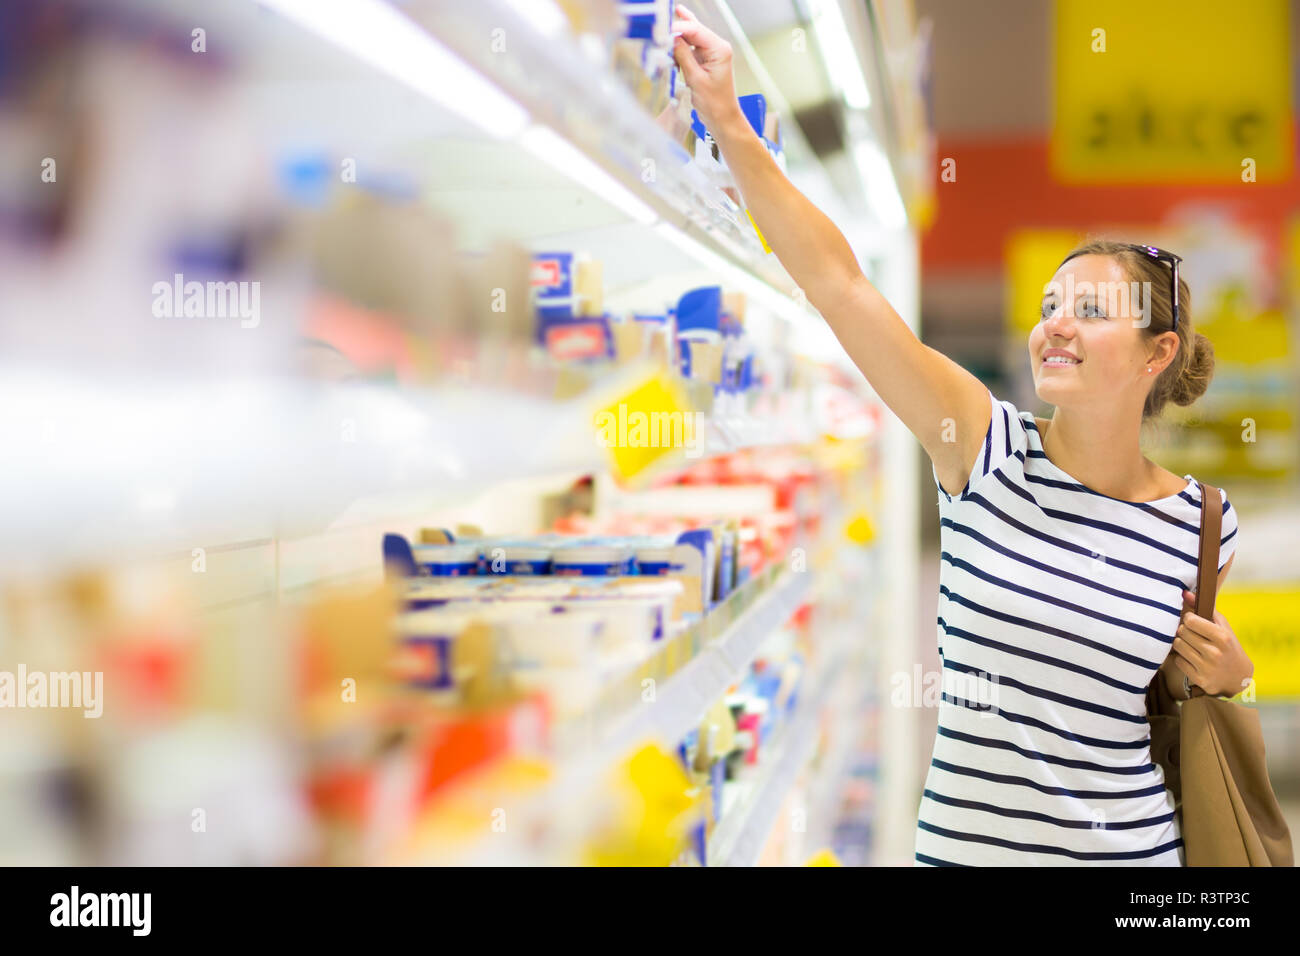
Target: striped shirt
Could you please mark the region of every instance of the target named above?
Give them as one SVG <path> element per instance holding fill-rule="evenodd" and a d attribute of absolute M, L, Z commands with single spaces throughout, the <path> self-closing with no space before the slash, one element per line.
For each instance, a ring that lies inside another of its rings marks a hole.
<path fill-rule="evenodd" d="M 1115 865 L 1178 866 L 1184 864 L 1181 836 L 1161 768 L 1151 760 L 1144 692 L 1172 645 L 1183 604 L 1181 590 L 1195 588 L 1201 496 L 1194 479 L 1176 495 L 1144 503 L 1127 502 L 1087 488 L 1046 459 L 1034 416 L 988 393 L 993 415 L 983 447 L 960 496 L 945 492 L 934 469 L 941 523 L 941 560 L 937 631 L 942 670 L 937 733 L 919 810 L 915 842 L 916 865 Z M 1237 516 L 1224 493 L 1220 571 L 1236 548 Z"/>

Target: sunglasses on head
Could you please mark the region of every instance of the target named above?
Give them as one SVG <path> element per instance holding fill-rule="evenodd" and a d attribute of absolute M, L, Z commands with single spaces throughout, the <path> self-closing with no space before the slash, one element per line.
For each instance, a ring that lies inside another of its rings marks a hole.
<path fill-rule="evenodd" d="M 1172 330 L 1177 331 L 1180 314 L 1178 292 L 1178 267 L 1182 257 L 1153 246 L 1134 244 L 1128 244 L 1128 247 L 1159 262 L 1167 262 L 1171 267 L 1171 281 L 1172 313 L 1173 319 Z"/>
<path fill-rule="evenodd" d="M 1177 331 L 1180 313 L 1178 290 L 1179 286 L 1178 269 L 1182 257 L 1153 246 L 1130 243 L 1124 243 L 1125 247 L 1131 249 L 1156 261 L 1168 263 L 1171 267 L 1172 326 L 1173 331 Z M 1061 262 L 1069 261 L 1072 256 Z"/>

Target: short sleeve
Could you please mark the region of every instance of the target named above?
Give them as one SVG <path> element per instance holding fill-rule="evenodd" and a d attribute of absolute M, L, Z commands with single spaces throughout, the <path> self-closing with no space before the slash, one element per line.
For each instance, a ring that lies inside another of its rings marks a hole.
<path fill-rule="evenodd" d="M 990 390 L 986 390 L 990 407 L 990 422 L 982 445 L 961 494 L 963 498 L 985 477 L 994 471 L 1008 459 L 1017 454 L 1022 462 L 1028 446 L 1027 435 L 1019 411 L 1011 402 L 998 400 Z M 943 488 L 932 460 L 932 477 L 941 496 L 949 502 L 954 498 Z"/>
<path fill-rule="evenodd" d="M 1237 512 L 1230 502 L 1226 491 L 1220 489 L 1223 501 L 1223 511 L 1221 523 L 1221 530 L 1218 569 L 1221 573 L 1224 567 L 1235 552 L 1238 538 L 1238 521 Z"/>

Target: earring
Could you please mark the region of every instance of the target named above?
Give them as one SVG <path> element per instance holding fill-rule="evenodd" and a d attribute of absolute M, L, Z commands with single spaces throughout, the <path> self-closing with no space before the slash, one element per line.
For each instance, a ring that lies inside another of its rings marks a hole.
<path fill-rule="evenodd" d="M 1146 370 L 1149 374 L 1152 370 L 1150 366 L 1148 366 Z"/>

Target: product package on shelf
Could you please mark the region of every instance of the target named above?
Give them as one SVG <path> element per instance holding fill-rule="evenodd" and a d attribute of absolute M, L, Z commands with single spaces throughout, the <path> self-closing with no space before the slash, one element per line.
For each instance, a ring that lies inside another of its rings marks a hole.
<path fill-rule="evenodd" d="M 278 258 L 307 260 L 317 287 L 303 306 L 301 364 L 309 377 L 348 381 L 365 380 L 424 386 L 471 378 L 484 383 L 510 382 L 515 389 L 541 392 L 546 383 L 530 353 L 535 329 L 530 302 L 531 253 L 513 242 L 497 240 L 480 253 L 460 251 L 452 222 L 404 202 L 365 193 L 333 198 L 322 208 L 302 211 L 276 249 Z"/>
<path fill-rule="evenodd" d="M 609 318 L 604 311 L 600 261 L 570 252 L 546 252 L 534 254 L 532 262 L 531 281 L 536 311 L 538 342 L 555 358 L 561 360 L 613 359 L 615 353 Z"/>
<path fill-rule="evenodd" d="M 796 713 L 812 640 L 809 605 L 805 605 L 786 624 L 771 635 L 738 681 L 710 706 L 697 727 L 688 732 L 678 746 L 677 755 L 694 787 L 705 799 L 705 815 L 697 838 L 689 849 L 690 861 L 705 866 L 721 862 L 713 856 L 728 849 L 718 831 L 724 820 L 734 833 L 745 790 L 753 786 L 756 768 L 773 763 L 772 751 Z"/>
<path fill-rule="evenodd" d="M 659 628 L 671 627 L 685 617 L 701 613 L 709 604 L 703 582 L 712 582 L 717 556 L 710 537 L 705 543 L 694 533 L 671 536 L 579 536 L 554 533 L 529 537 L 477 537 L 407 547 L 414 557 L 406 597 L 409 606 L 432 606 L 435 601 L 476 598 L 488 600 L 628 598 L 633 599 L 672 594 L 673 599 Z"/>
<path fill-rule="evenodd" d="M 594 417 L 598 440 L 608 451 L 614 473 L 627 484 L 642 484 L 683 467 L 685 459 L 751 445 L 809 442 L 817 438 L 810 395 L 821 379 L 821 370 L 791 361 L 762 336 L 752 335 L 746 323 L 749 306 L 745 295 L 713 284 L 689 289 L 661 311 L 611 311 L 605 307 L 599 262 L 578 251 L 534 253 L 532 263 L 532 296 L 536 342 L 558 374 L 556 398 L 590 397 L 597 406 Z"/>
<path fill-rule="evenodd" d="M 673 0 L 619 0 L 619 11 L 625 19 L 626 35 L 631 38 L 648 40 L 661 47 L 669 44 L 673 11 Z"/>

